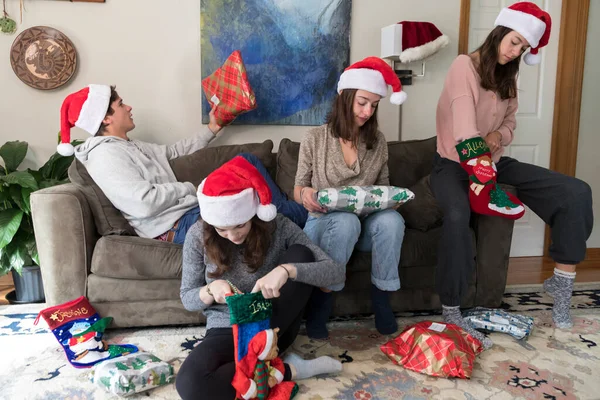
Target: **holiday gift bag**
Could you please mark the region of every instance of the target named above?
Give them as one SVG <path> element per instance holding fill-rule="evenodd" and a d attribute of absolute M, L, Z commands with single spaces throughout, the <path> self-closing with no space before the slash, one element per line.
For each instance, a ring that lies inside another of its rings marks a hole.
<path fill-rule="evenodd" d="M 80 368 L 90 367 L 99 362 L 108 359 L 118 357 L 125 354 L 138 352 L 137 346 L 127 344 L 119 345 L 109 345 L 103 338 L 104 331 L 112 321 L 112 317 L 101 318 L 85 297 L 82 296 L 69 302 L 42 310 L 33 324 L 37 324 L 40 317 L 44 318 L 55 337 L 62 346 L 69 362 L 75 367 Z"/>
<path fill-rule="evenodd" d="M 318 203 L 329 211 L 339 211 L 350 212 L 360 216 L 365 216 L 375 212 L 401 205 L 413 199 L 415 194 L 408 189 L 392 186 L 373 186 L 346 186 L 338 188 L 328 188 L 320 190 L 316 193 Z"/>
<path fill-rule="evenodd" d="M 222 126 L 229 125 L 238 115 L 252 110 L 257 107 L 255 95 L 249 82 L 243 60 L 240 51 L 235 50 L 227 59 L 223 65 L 209 76 L 202 80 L 202 86 L 206 97 L 211 107 L 217 106 L 215 110 L 215 116 L 218 124 Z"/>
<path fill-rule="evenodd" d="M 455 324 L 448 324 L 424 321 L 408 327 L 400 335 L 381 346 L 381 350 L 396 364 L 400 365 L 407 369 L 432 376 L 445 377 L 470 378 L 472 371 L 475 356 L 483 350 L 481 343 Z"/>
<path fill-rule="evenodd" d="M 512 336 L 518 340 L 526 338 L 531 334 L 534 324 L 534 318 L 517 314 L 512 314 L 502 310 L 497 309 L 477 308 L 464 313 L 464 318 L 469 321 L 478 329 L 484 329 L 489 331 L 506 333 Z"/>
<path fill-rule="evenodd" d="M 91 377 L 92 382 L 99 386 L 108 392 L 120 396 L 124 397 L 174 382 L 174 371 L 172 366 L 166 362 L 151 354 L 146 352 L 138 352 L 100 362 L 94 366 Z"/>

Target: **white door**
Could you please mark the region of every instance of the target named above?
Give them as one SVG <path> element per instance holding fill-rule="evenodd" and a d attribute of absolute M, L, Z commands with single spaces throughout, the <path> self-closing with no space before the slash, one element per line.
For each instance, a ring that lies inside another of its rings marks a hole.
<path fill-rule="evenodd" d="M 518 160 L 548 168 L 550 159 L 554 100 L 558 50 L 558 45 L 562 0 L 533 0 L 537 5 L 549 13 L 552 19 L 552 29 L 549 44 L 541 50 L 542 60 L 540 64 L 531 67 L 521 62 L 518 84 L 519 107 L 517 115 L 517 126 L 512 144 L 506 149 L 505 154 Z M 541 256 L 544 252 L 544 237 L 545 223 L 528 208 L 525 215 L 515 223 L 510 256 Z M 517 2 L 509 0 L 471 0 L 469 32 L 469 52 L 475 50 L 493 28 L 494 21 L 501 9 Z"/>

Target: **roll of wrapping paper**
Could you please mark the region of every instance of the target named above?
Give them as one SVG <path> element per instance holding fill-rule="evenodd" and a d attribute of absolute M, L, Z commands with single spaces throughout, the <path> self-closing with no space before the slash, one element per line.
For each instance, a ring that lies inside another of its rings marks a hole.
<path fill-rule="evenodd" d="M 400 335 L 381 346 L 382 352 L 388 356 L 392 362 L 412 371 L 438 377 L 444 377 L 471 378 L 475 356 L 483 350 L 481 343 L 456 325 L 439 323 L 428 321 L 424 321 L 408 327 Z"/>
<path fill-rule="evenodd" d="M 478 308 L 464 313 L 464 318 L 468 320 L 478 329 L 484 329 L 489 331 L 506 333 L 518 339 L 522 339 L 528 337 L 532 331 L 534 323 L 534 318 L 521 315 L 509 313 L 502 310 L 482 308 Z"/>

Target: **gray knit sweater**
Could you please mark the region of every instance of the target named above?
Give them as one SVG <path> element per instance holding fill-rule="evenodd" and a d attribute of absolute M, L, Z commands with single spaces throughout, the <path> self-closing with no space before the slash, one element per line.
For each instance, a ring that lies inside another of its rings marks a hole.
<path fill-rule="evenodd" d="M 277 261 L 283 254 L 287 248 L 294 244 L 300 244 L 309 248 L 315 256 L 315 262 L 294 264 L 297 270 L 296 281 L 320 287 L 343 283 L 345 279 L 345 273 L 344 268 L 336 263 L 323 251 L 317 246 L 313 244 L 303 231 L 294 223 L 282 215 L 278 215 L 275 220 L 277 227 L 272 237 L 272 242 L 267 254 L 263 265 L 254 273 L 250 273 L 245 266 L 243 259 L 242 246 L 237 246 L 236 253 L 232 254 L 230 269 L 219 278 L 228 280 L 244 293 L 250 293 L 256 281 L 266 275 L 278 265 Z M 203 311 L 207 318 L 207 328 L 230 327 L 230 317 L 227 305 L 214 303 L 209 306 L 200 300 L 200 288 L 215 280 L 208 277 L 208 272 L 216 271 L 216 265 L 211 262 L 204 253 L 202 220 L 200 220 L 188 230 L 183 250 L 182 282 L 180 294 L 183 305 L 189 311 Z"/>

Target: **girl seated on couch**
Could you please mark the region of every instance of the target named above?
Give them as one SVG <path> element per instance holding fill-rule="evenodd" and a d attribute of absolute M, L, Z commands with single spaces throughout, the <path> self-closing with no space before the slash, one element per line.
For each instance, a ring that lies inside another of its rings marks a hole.
<path fill-rule="evenodd" d="M 342 74 L 338 83 L 338 94 L 326 124 L 310 130 L 301 142 L 294 192 L 296 201 L 301 204 L 310 212 L 304 230 L 310 239 L 317 244 L 334 260 L 345 267 L 356 246 L 360 251 L 372 251 L 371 294 L 376 328 L 382 334 L 391 334 L 397 331 L 398 326 L 389 301 L 389 293 L 401 288 L 398 269 L 405 226 L 402 216 L 393 209 L 384 210 L 360 219 L 354 214 L 346 212 L 332 212 L 324 214 L 324 209 L 316 202 L 316 192 L 322 189 L 353 185 L 389 185 L 388 160 L 388 148 L 384 135 L 378 130 L 377 109 L 380 99 L 387 95 L 387 86 L 392 85 L 394 92 L 391 97 L 392 103 L 401 104 L 407 95 L 401 91 L 400 81 L 388 64 L 380 58 L 369 57 L 348 67 Z M 342 282 L 335 285 L 320 284 L 324 288 L 315 290 L 309 306 L 306 326 L 309 337 L 318 339 L 328 337 L 326 325 L 331 312 L 332 302 L 332 291 L 340 291 L 345 286 Z"/>

